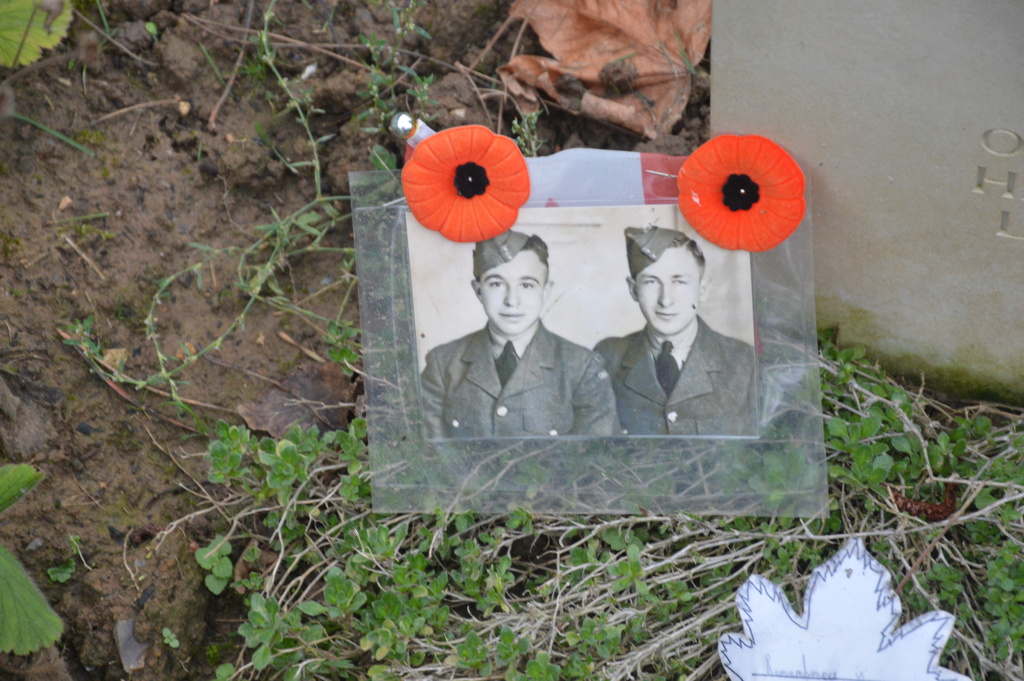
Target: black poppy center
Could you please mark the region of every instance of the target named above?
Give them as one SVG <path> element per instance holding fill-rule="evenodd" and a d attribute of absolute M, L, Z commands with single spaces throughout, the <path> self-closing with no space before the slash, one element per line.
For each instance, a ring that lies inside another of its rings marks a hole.
<path fill-rule="evenodd" d="M 724 205 L 732 211 L 748 210 L 759 201 L 759 187 L 747 174 L 731 174 L 722 188 Z"/>
<path fill-rule="evenodd" d="M 466 163 L 456 167 L 454 183 L 459 196 L 469 199 L 479 195 L 484 194 L 489 182 L 485 168 L 471 162 Z"/>

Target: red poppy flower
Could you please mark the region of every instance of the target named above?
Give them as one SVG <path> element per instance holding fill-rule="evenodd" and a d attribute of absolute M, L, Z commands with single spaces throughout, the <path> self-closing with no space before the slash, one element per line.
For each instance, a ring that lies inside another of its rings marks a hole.
<path fill-rule="evenodd" d="M 763 251 L 773 248 L 787 238 L 802 221 L 805 211 L 805 181 L 803 173 L 793 158 L 780 146 L 767 138 L 755 135 L 721 135 L 700 146 L 683 164 L 677 178 L 679 189 L 679 207 L 687 221 L 707 240 L 723 248 L 734 250 Z"/>
<path fill-rule="evenodd" d="M 483 126 L 472 125 L 453 128 L 437 133 L 420 142 L 402 172 L 403 189 L 410 210 L 422 225 L 458 242 L 472 242 L 485 240 L 507 231 L 517 219 L 518 210 L 530 196 L 530 183 L 526 162 L 515 143 L 507 137 L 496 135 Z"/>

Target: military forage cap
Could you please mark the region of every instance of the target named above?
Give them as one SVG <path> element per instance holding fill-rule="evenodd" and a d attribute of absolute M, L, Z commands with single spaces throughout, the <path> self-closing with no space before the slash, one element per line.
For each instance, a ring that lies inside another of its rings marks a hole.
<path fill-rule="evenodd" d="M 528 248 L 537 252 L 542 262 L 547 262 L 547 245 L 538 237 L 509 230 L 491 239 L 477 243 L 473 253 L 473 275 L 477 280 L 487 271 L 503 263 L 510 261 L 523 250 Z"/>
<path fill-rule="evenodd" d="M 703 265 L 704 257 L 699 245 L 685 234 L 675 230 L 652 226 L 648 226 L 643 228 L 631 227 L 625 229 L 627 248 L 627 257 L 630 275 L 634 277 L 645 268 L 658 260 L 665 251 L 670 248 L 687 246 L 701 265 Z"/>

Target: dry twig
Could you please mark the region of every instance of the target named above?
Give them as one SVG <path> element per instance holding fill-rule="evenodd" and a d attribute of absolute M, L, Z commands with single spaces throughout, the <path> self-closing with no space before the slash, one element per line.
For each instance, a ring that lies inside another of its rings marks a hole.
<path fill-rule="evenodd" d="M 212 110 L 208 120 L 207 127 L 210 132 L 216 132 L 216 120 L 220 109 L 229 95 L 242 63 L 248 47 L 248 45 L 244 43 L 239 52 L 232 70 L 223 92 Z M 251 25 L 254 6 L 254 0 L 248 0 L 245 23 L 245 27 L 248 31 Z"/>

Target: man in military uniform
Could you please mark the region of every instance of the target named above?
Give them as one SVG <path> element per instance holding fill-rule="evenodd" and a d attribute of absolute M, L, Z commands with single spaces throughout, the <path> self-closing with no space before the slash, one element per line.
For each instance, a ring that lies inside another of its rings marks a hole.
<path fill-rule="evenodd" d="M 610 436 L 618 432 L 614 398 L 609 377 L 598 354 L 549 332 L 539 319 L 552 285 L 548 278 L 548 249 L 542 238 L 509 231 L 490 240 L 478 243 L 473 254 L 474 279 L 471 283 L 489 321 L 483 329 L 429 351 L 421 378 L 426 438 L 523 437 L 568 435 Z"/>
<path fill-rule="evenodd" d="M 704 275 L 705 258 L 698 244 L 680 231 L 654 227 L 632 228 L 625 229 L 629 272 L 627 287 L 647 321 L 646 328 L 627 336 L 602 340 L 595 349 L 603 358 L 611 376 L 622 433 L 633 435 L 757 435 L 754 347 L 716 332 L 701 319 L 698 309 L 707 296 L 709 282 Z"/>

